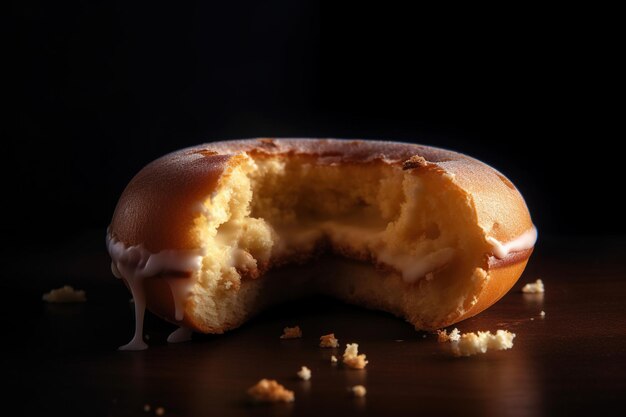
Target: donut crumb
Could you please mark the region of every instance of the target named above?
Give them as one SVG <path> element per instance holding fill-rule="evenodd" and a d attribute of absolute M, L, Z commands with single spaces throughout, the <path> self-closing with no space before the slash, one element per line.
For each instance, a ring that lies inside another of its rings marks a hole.
<path fill-rule="evenodd" d="M 535 283 L 528 283 L 524 285 L 521 291 L 524 293 L 543 293 L 545 292 L 545 288 L 542 280 L 541 279 L 537 279 Z"/>
<path fill-rule="evenodd" d="M 72 286 L 66 285 L 60 288 L 51 290 L 50 292 L 43 295 L 42 300 L 47 302 L 54 303 L 67 303 L 82 302 L 86 302 L 86 296 L 84 290 L 75 290 Z"/>
<path fill-rule="evenodd" d="M 471 356 L 480 353 L 485 353 L 489 350 L 507 350 L 513 348 L 513 340 L 517 335 L 506 330 L 498 330 L 494 335 L 489 331 L 484 332 L 480 331 L 476 332 L 465 333 L 461 335 L 459 341 L 452 343 L 452 351 L 455 356 Z"/>
<path fill-rule="evenodd" d="M 320 337 L 320 347 L 325 348 L 335 348 L 339 347 L 338 339 L 336 339 L 334 333 L 329 333 L 331 334 L 324 335 Z"/>
<path fill-rule="evenodd" d="M 370 362 L 366 360 L 366 354 L 358 354 L 358 346 L 357 342 L 352 344 L 347 344 L 345 351 L 343 355 L 343 363 L 350 368 L 355 369 L 364 369 L 367 365 Z"/>
<path fill-rule="evenodd" d="M 275 403 L 280 402 L 293 402 L 295 397 L 293 391 L 288 390 L 282 385 L 275 380 L 270 380 L 263 378 L 256 384 L 248 389 L 247 393 L 254 401 L 259 402 Z"/>
<path fill-rule="evenodd" d="M 282 339 L 288 339 L 301 338 L 302 336 L 302 332 L 299 326 L 294 326 L 296 327 L 285 327 L 283 330 L 283 334 L 279 337 Z"/>
<path fill-rule="evenodd" d="M 365 396 L 367 392 L 366 388 L 362 385 L 356 385 L 352 387 L 351 388 L 352 394 L 356 397 L 360 398 L 365 397 Z"/>
<path fill-rule="evenodd" d="M 311 371 L 308 367 L 304 366 L 302 366 L 300 370 L 300 371 L 297 372 L 297 376 L 301 379 L 307 381 L 311 378 Z"/>
<path fill-rule="evenodd" d="M 438 341 L 439 343 L 452 342 L 457 342 L 460 340 L 461 334 L 457 328 L 454 328 L 450 333 L 449 335 L 446 330 L 437 330 L 438 337 Z"/>

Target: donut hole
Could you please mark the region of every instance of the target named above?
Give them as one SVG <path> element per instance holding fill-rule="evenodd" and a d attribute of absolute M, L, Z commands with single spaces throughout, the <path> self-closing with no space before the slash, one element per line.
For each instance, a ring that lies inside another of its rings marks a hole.
<path fill-rule="evenodd" d="M 476 262 L 486 250 L 483 234 L 475 222 L 473 210 L 466 197 L 455 185 L 452 178 L 428 169 L 405 170 L 380 162 L 339 165 L 333 162 L 302 155 L 280 158 L 260 154 L 243 158 L 224 172 L 216 192 L 204 202 L 201 218 L 197 222 L 204 253 L 203 267 L 192 297 L 197 308 L 196 316 L 202 317 L 206 329 L 222 328 L 242 320 L 232 314 L 248 314 L 257 304 L 258 286 L 280 285 L 279 278 L 272 278 L 272 272 L 290 264 L 303 264 L 326 253 L 335 256 L 334 268 L 310 278 L 318 284 L 306 287 L 312 290 L 405 316 L 419 328 L 434 328 L 449 319 L 450 310 L 459 316 L 476 301 L 466 294 L 474 294 L 484 282 L 483 265 Z M 362 272 L 341 274 L 341 266 L 336 259 L 341 259 L 354 269 L 356 263 Z M 299 289 L 277 290 L 277 297 L 288 297 L 304 289 L 302 284 Z M 458 280 L 459 276 L 476 275 L 476 280 Z"/>

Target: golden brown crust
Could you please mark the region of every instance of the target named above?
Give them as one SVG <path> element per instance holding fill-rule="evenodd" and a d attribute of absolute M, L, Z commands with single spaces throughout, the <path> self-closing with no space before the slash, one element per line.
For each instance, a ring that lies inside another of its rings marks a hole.
<path fill-rule="evenodd" d="M 222 174 L 232 156 L 206 154 L 199 149 L 195 151 L 186 151 L 173 153 L 156 160 L 145 167 L 132 179 L 122 194 L 115 210 L 110 228 L 112 236 L 129 246 L 143 244 L 146 249 L 154 253 L 167 249 L 194 249 L 199 247 L 196 236 L 192 231 L 193 220 L 196 215 L 195 210 L 198 204 L 214 191 Z"/>
<path fill-rule="evenodd" d="M 477 303 L 465 311 L 465 313 L 457 318 L 454 322 L 458 322 L 475 315 L 483 311 L 492 305 L 505 295 L 514 285 L 523 272 L 529 259 L 530 254 L 525 257 L 522 255 L 517 262 L 503 262 L 489 268 L 489 276 L 488 280 L 477 298 Z M 509 256 L 514 259 L 514 253 Z"/>

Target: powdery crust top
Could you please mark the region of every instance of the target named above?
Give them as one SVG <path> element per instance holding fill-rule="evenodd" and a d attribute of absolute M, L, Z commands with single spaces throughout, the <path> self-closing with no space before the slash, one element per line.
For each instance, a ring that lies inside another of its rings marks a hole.
<path fill-rule="evenodd" d="M 278 402 L 293 402 L 295 398 L 293 391 L 288 390 L 282 385 L 275 380 L 262 379 L 255 385 L 247 390 L 248 394 L 254 401 L 261 402 L 275 403 Z"/>
<path fill-rule="evenodd" d="M 543 293 L 545 292 L 545 288 L 542 280 L 541 279 L 537 279 L 535 283 L 528 283 L 523 286 L 522 291 L 524 293 Z"/>
<path fill-rule="evenodd" d="M 366 359 L 366 354 L 358 354 L 358 344 L 354 343 L 352 344 L 347 344 L 345 351 L 343 355 L 343 363 L 348 367 L 354 369 L 364 369 L 369 362 Z"/>
<path fill-rule="evenodd" d="M 44 301 L 54 303 L 62 303 L 83 302 L 87 301 L 86 300 L 85 290 L 76 290 L 71 286 L 66 285 L 61 288 L 51 290 L 50 292 L 43 295 L 42 298 Z"/>
<path fill-rule="evenodd" d="M 336 339 L 334 333 L 324 335 L 320 337 L 320 347 L 325 348 L 335 348 L 339 347 L 338 339 Z"/>
<path fill-rule="evenodd" d="M 279 337 L 282 339 L 288 339 L 301 338 L 302 336 L 302 332 L 299 326 L 294 326 L 296 327 L 285 327 L 283 330 L 283 334 Z"/>

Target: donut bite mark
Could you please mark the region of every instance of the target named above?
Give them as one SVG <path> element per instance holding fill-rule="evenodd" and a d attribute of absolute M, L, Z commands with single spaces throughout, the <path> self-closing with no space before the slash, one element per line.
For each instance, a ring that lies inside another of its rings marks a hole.
<path fill-rule="evenodd" d="M 390 312 L 406 319 L 420 330 L 435 330 L 474 315 L 493 304 L 511 288 L 521 274 L 533 249 L 536 233 L 523 199 L 517 190 L 501 180 L 502 174 L 485 164 L 458 153 L 418 145 L 390 142 L 294 139 L 261 139 L 210 143 L 169 154 L 144 167 L 129 184 L 117 204 L 108 237 L 114 272 L 135 292 L 143 292 L 146 307 L 158 315 L 185 328 L 206 333 L 219 333 L 237 327 L 266 306 L 310 293 L 327 294 L 352 303 Z"/>

